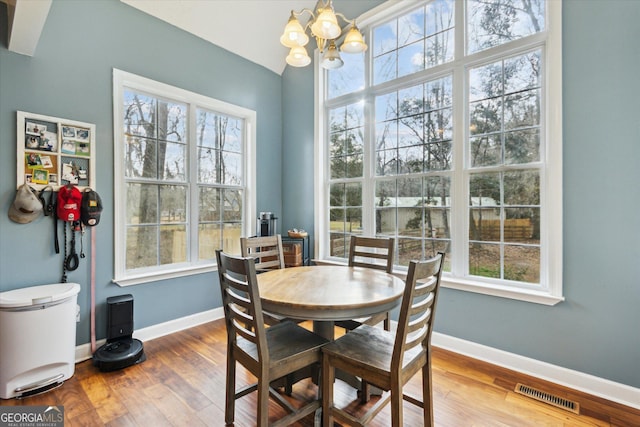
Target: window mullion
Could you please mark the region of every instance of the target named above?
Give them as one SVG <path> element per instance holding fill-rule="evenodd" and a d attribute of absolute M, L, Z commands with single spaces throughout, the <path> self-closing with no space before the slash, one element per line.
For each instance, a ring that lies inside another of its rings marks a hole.
<path fill-rule="evenodd" d="M 375 182 L 375 107 L 374 99 L 375 98 L 370 89 L 373 83 L 372 69 L 371 65 L 373 61 L 373 49 L 368 49 L 365 55 L 364 74 L 365 72 L 365 85 L 364 100 L 365 134 L 363 150 L 363 167 L 362 194 L 362 205 L 363 231 L 365 235 L 375 235 L 375 209 L 370 209 L 374 204 Z M 373 41 L 373 34 L 372 27 L 368 27 L 368 39 Z"/>
<path fill-rule="evenodd" d="M 455 42 L 454 59 L 457 64 L 464 59 L 466 48 L 466 33 L 465 29 L 466 3 L 465 1 L 455 1 L 455 27 L 454 34 Z"/>
<path fill-rule="evenodd" d="M 126 246 L 126 193 L 127 185 L 124 172 L 125 167 L 124 162 L 124 137 L 122 134 L 124 111 L 123 113 L 124 84 L 119 74 L 114 72 L 113 79 L 114 117 L 113 124 L 114 146 L 114 245 L 114 270 L 116 276 L 122 275 L 125 270 L 125 257 L 126 251 L 120 249 Z"/>
<path fill-rule="evenodd" d="M 466 142 L 469 133 L 468 128 L 466 94 L 466 69 L 461 65 L 455 68 L 453 74 L 453 177 L 451 187 L 452 230 L 451 235 L 452 242 L 451 255 L 451 272 L 456 276 L 466 276 L 468 269 L 468 198 L 468 179 Z"/>
<path fill-rule="evenodd" d="M 188 119 L 188 130 L 187 134 L 188 138 L 188 146 L 187 163 L 188 179 L 186 184 L 188 188 L 188 196 L 187 205 L 189 212 L 189 222 L 187 234 L 188 244 L 188 250 L 187 259 L 191 262 L 197 262 L 199 257 L 198 247 L 199 243 L 198 233 L 199 227 L 199 203 L 198 166 L 198 160 L 197 151 L 198 153 L 196 130 L 197 105 L 194 103 L 189 104 Z"/>
<path fill-rule="evenodd" d="M 455 50 L 454 54 L 455 62 L 453 70 L 453 170 L 453 177 L 451 187 L 451 198 L 452 224 L 451 239 L 452 243 L 451 254 L 451 273 L 457 277 L 466 276 L 468 271 L 468 190 L 468 182 L 466 141 L 469 135 L 468 124 L 467 89 L 468 85 L 465 66 L 463 61 L 466 41 L 465 32 L 465 2 L 455 2 Z"/>

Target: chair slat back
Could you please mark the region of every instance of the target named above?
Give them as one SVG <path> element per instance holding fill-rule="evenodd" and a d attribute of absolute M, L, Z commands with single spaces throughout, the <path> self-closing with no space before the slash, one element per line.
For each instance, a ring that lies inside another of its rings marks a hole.
<path fill-rule="evenodd" d="M 238 257 L 225 254 L 220 250 L 216 250 L 218 269 L 228 340 L 228 345 L 235 345 L 238 335 L 255 344 L 261 360 L 268 361 L 268 352 L 261 303 L 258 290 L 254 258 L 248 257 Z"/>
<path fill-rule="evenodd" d="M 401 367 L 405 352 L 421 344 L 425 350 L 429 350 L 433 326 L 434 315 L 438 297 L 445 254 L 440 252 L 434 257 L 424 261 L 410 261 L 400 312 L 392 361 L 392 369 Z"/>
<path fill-rule="evenodd" d="M 242 257 L 251 257 L 255 258 L 255 265 L 256 271 L 260 272 L 268 270 L 285 268 L 283 250 L 281 236 L 279 235 L 252 237 L 248 238 L 244 237 L 240 239 Z"/>
<path fill-rule="evenodd" d="M 349 254 L 349 266 L 373 268 L 391 273 L 393 268 L 394 256 L 394 250 L 395 238 L 383 238 L 356 236 L 351 236 Z M 377 261 L 382 260 L 382 262 Z"/>

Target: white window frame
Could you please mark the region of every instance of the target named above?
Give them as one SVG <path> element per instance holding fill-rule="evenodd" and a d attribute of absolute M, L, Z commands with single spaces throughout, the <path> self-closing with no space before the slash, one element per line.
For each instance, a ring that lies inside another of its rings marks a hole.
<path fill-rule="evenodd" d="M 243 156 L 244 200 L 242 233 L 250 236 L 256 212 L 256 115 L 255 111 L 241 107 L 114 68 L 113 72 L 114 134 L 114 277 L 112 281 L 121 286 L 127 286 L 209 272 L 217 270 L 216 260 L 193 260 L 182 263 L 165 266 L 156 266 L 131 273 L 126 270 L 125 258 L 126 250 L 126 198 L 124 168 L 123 95 L 126 88 L 173 100 L 187 104 L 190 112 L 201 108 L 240 118 L 245 121 Z M 198 244 L 198 196 L 197 173 L 197 154 L 195 114 L 188 114 L 187 179 L 188 187 L 188 205 L 190 213 L 187 224 L 190 258 L 197 258 Z"/>
<path fill-rule="evenodd" d="M 546 1 L 546 34 L 534 36 L 543 50 L 542 54 L 544 66 L 541 127 L 544 131 L 541 137 L 541 154 L 544 164 L 541 175 L 541 243 L 540 285 L 515 287 L 507 284 L 461 274 L 468 255 L 466 250 L 459 250 L 452 256 L 452 272 L 443 274 L 443 286 L 454 289 L 547 305 L 554 305 L 564 300 L 563 292 L 562 155 L 562 1 Z M 453 70 L 454 102 L 453 111 L 454 133 L 453 139 L 454 167 L 452 182 L 452 210 L 466 213 L 452 216 L 452 230 L 466 230 L 452 233 L 452 244 L 459 248 L 467 247 L 468 211 L 466 200 L 466 174 L 470 173 L 466 166 L 465 143 L 468 134 L 466 113 L 468 104 L 466 97 L 468 86 L 466 75 L 469 67 L 508 56 L 523 45 L 518 42 L 511 42 L 508 47 L 498 47 L 490 50 L 493 57 L 481 52 L 461 58 L 465 42 L 462 37 L 456 37 L 456 56 L 452 64 L 447 65 L 447 70 Z M 329 231 L 328 207 L 329 203 L 327 133 L 324 97 L 325 89 L 324 71 L 319 65 L 318 53 L 316 50 L 314 79 L 315 89 L 315 144 L 314 148 L 315 190 L 315 252 L 318 263 L 341 263 L 345 260 L 329 257 Z M 357 18 L 360 29 L 366 32 L 367 40 L 372 40 L 371 27 L 403 14 L 419 6 L 422 2 L 398 2 L 388 1 Z M 462 0 L 455 0 L 455 28 L 462 28 L 465 24 L 464 4 Z M 363 184 L 363 226 L 372 221 L 367 219 L 367 206 L 372 206 L 371 193 Z M 365 65 L 365 79 L 368 89 L 371 79 L 371 49 L 367 50 Z M 365 156 L 365 175 L 373 166 L 373 155 Z M 372 117 L 371 108 L 365 105 L 365 116 Z M 371 130 L 365 130 L 366 140 L 371 140 Z M 406 76 L 401 78 L 410 81 L 416 77 Z M 371 98 L 371 91 L 365 91 L 365 97 Z M 404 274 L 404 269 L 398 269 L 398 274 Z M 353 101 L 359 100 L 355 95 Z"/>

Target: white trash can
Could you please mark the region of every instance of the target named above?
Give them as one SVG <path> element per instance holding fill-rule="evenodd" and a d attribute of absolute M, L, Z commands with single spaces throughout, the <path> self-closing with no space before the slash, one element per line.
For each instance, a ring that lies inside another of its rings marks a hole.
<path fill-rule="evenodd" d="M 0 293 L 0 398 L 5 399 L 36 394 L 57 387 L 65 380 L 73 376 L 75 370 L 76 314 L 77 296 L 80 290 L 80 285 L 76 283 L 60 283 L 47 285 L 29 287 Z"/>

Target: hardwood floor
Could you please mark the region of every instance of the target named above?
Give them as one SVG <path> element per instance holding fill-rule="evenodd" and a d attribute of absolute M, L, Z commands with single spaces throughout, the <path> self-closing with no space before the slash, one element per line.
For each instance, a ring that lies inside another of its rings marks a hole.
<path fill-rule="evenodd" d="M 57 389 L 22 400 L 0 400 L 0 405 L 64 405 L 66 427 L 85 426 L 224 426 L 224 400 L 226 335 L 223 321 L 219 320 L 144 343 L 147 360 L 141 364 L 110 373 L 99 372 L 90 361 L 79 363 L 74 376 Z M 435 424 L 444 427 L 481 426 L 640 426 L 640 411 L 456 354 L 435 347 L 433 361 Z M 518 382 L 579 403 L 580 415 L 513 393 Z M 254 426 L 256 398 L 253 393 L 236 402 L 236 427 Z M 335 386 L 335 401 L 355 413 L 362 410 L 354 390 L 338 381 Z M 422 426 L 421 413 L 416 406 L 404 402 L 405 426 Z M 306 380 L 294 385 L 294 397 L 313 396 L 317 388 Z M 374 420 L 371 426 L 390 426 L 390 413 L 388 405 Z M 421 388 L 420 378 L 418 374 L 410 382 L 404 391 L 416 396 Z M 239 367 L 238 385 L 252 382 L 252 377 Z M 270 407 L 271 419 L 284 414 L 274 402 Z M 310 417 L 295 426 L 312 426 L 314 421 Z"/>

